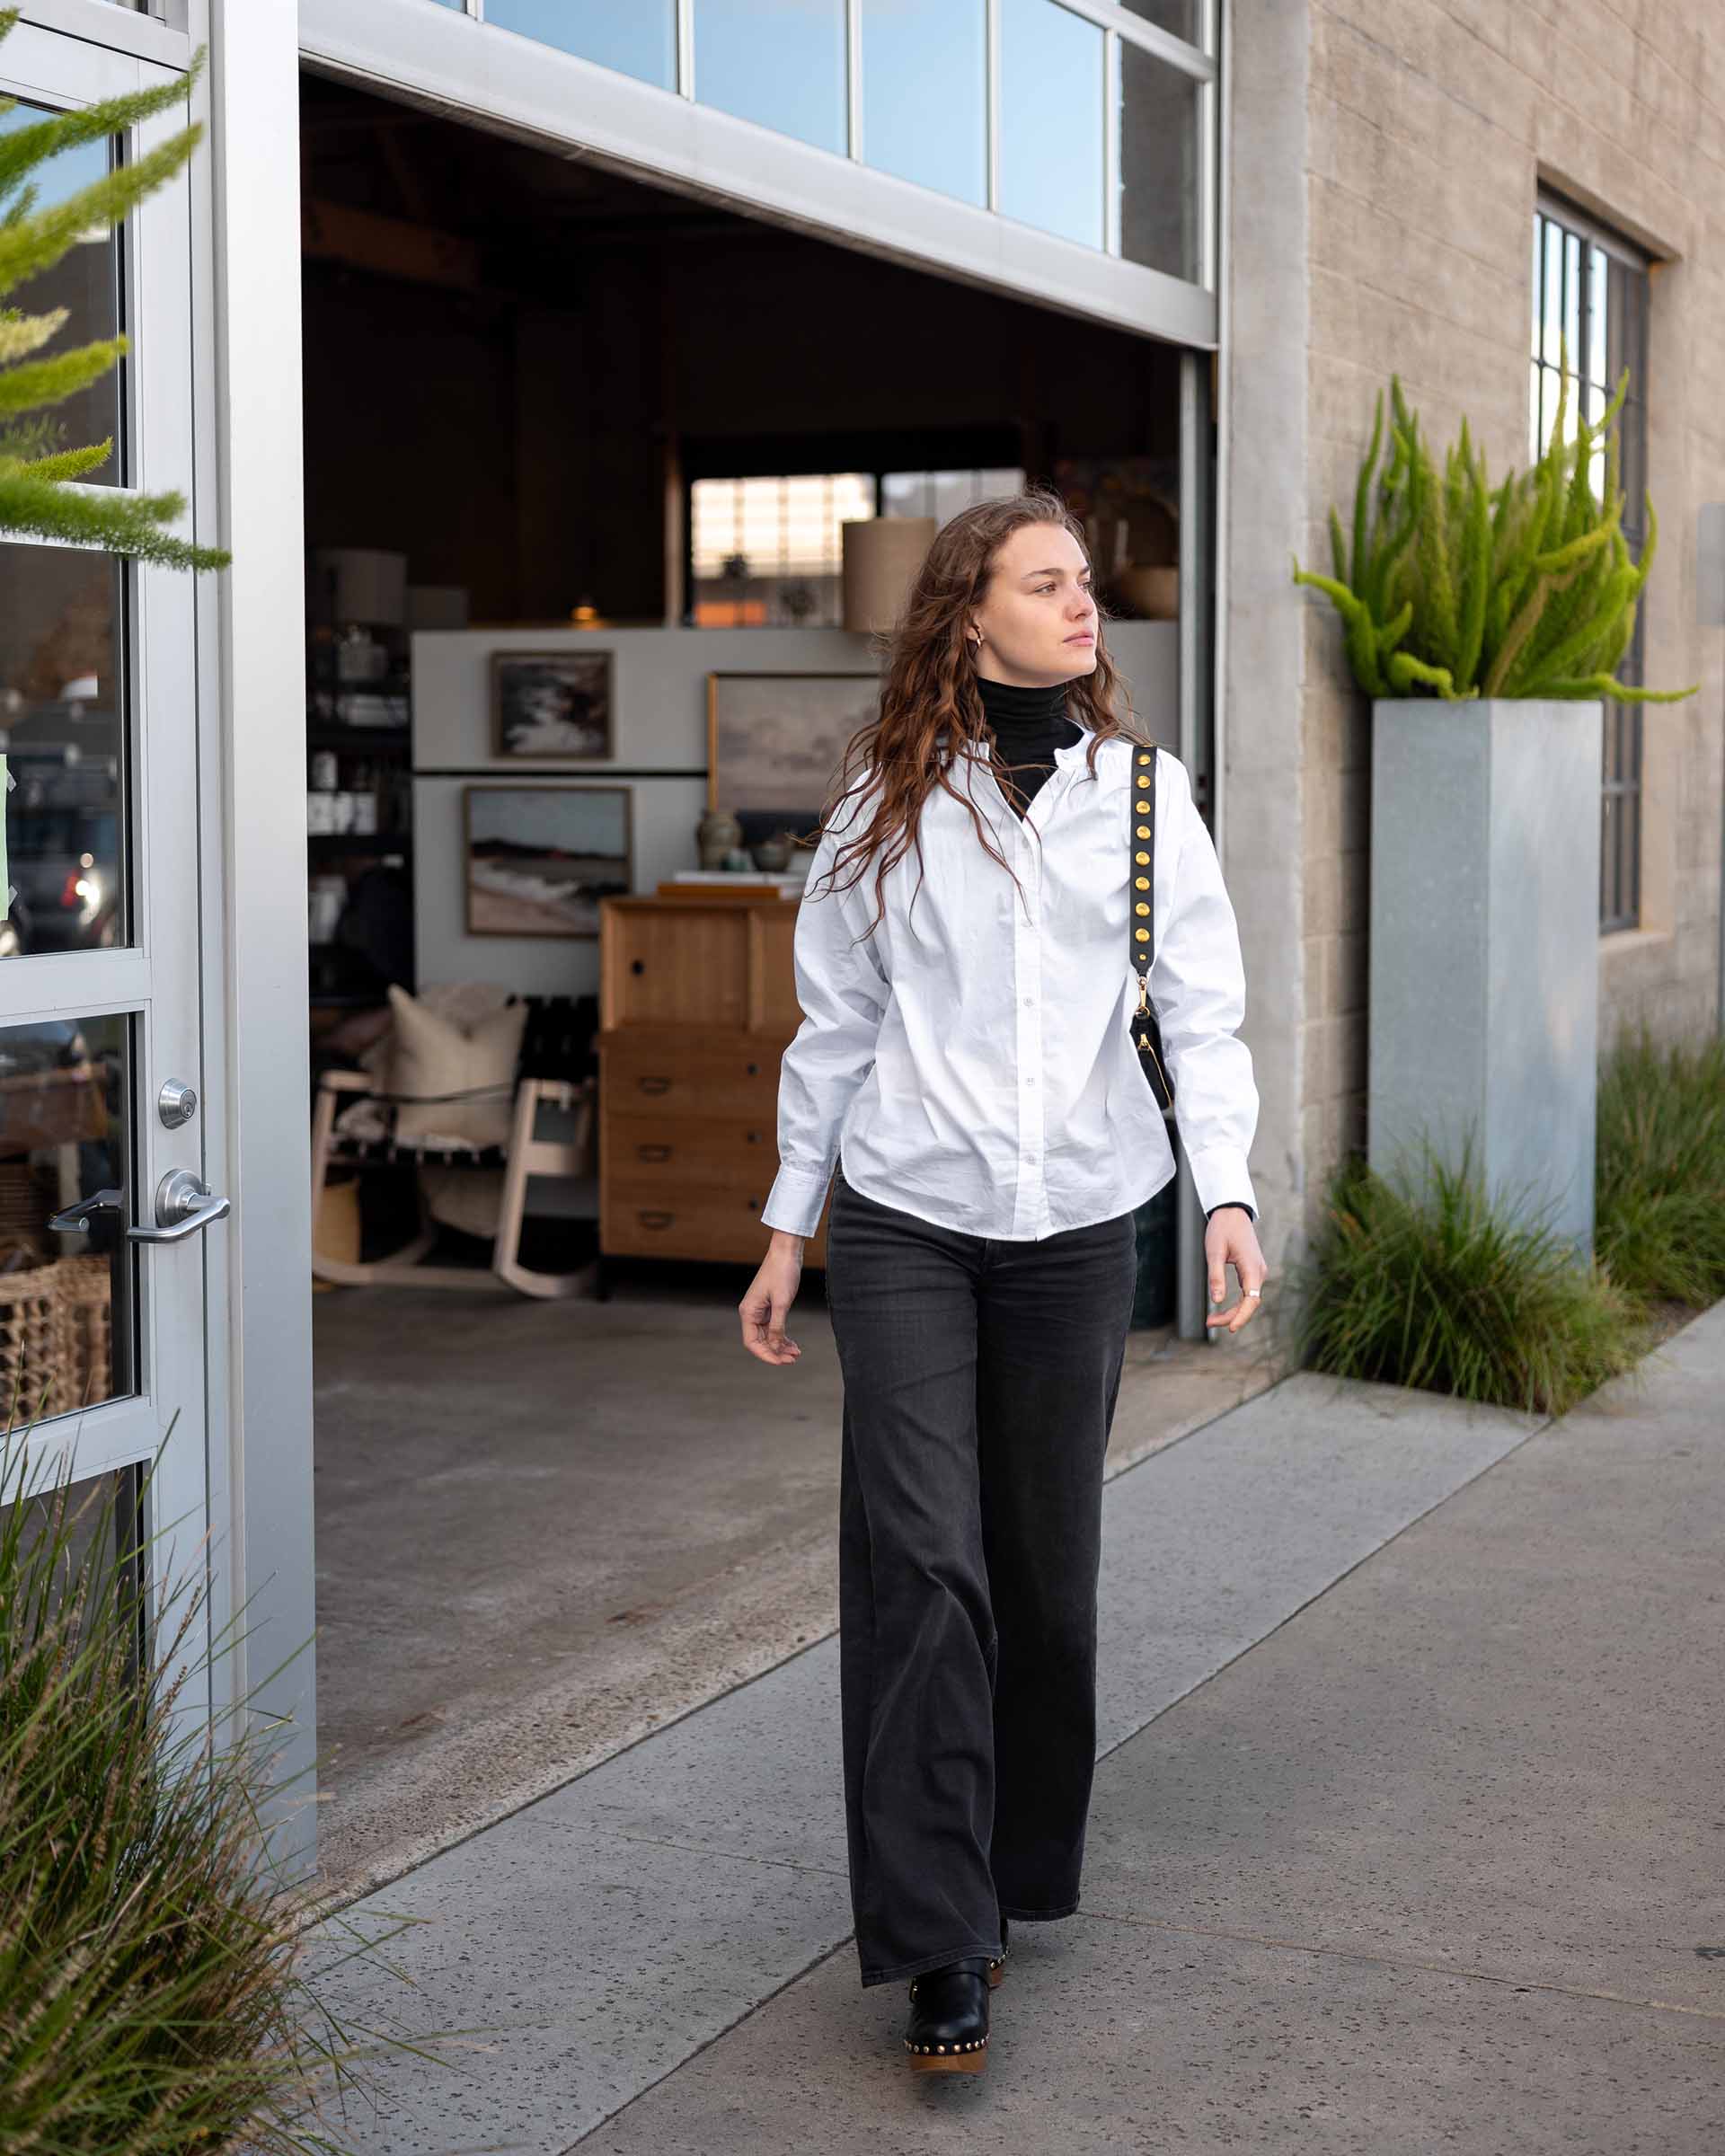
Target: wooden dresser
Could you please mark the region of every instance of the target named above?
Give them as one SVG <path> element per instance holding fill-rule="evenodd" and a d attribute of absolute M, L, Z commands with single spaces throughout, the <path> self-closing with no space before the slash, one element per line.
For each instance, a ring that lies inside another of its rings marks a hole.
<path fill-rule="evenodd" d="M 797 898 L 711 894 L 695 886 L 696 896 L 606 897 L 600 904 L 599 1158 L 599 1248 L 601 1258 L 652 1256 L 755 1265 L 765 1256 L 771 1234 L 759 1216 L 777 1171 L 776 1120 L 780 1057 L 801 1023 L 792 959 Z M 806 1265 L 825 1266 L 827 1213 L 803 1248 Z"/>

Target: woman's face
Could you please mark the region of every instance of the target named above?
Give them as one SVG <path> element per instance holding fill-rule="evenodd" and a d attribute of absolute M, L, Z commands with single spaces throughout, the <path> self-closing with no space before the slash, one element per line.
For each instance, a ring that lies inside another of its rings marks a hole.
<path fill-rule="evenodd" d="M 1088 561 L 1081 545 L 1062 526 L 1037 523 L 1018 528 L 999 547 L 981 601 L 973 608 L 967 632 L 979 672 L 991 678 L 1022 686 L 1050 686 L 1095 670 L 1098 621 Z M 978 650 L 974 639 L 979 630 L 984 641 Z"/>

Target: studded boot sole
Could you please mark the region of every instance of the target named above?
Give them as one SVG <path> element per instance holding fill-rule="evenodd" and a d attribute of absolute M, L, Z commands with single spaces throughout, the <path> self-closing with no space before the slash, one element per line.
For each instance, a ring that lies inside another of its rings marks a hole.
<path fill-rule="evenodd" d="M 904 2040 L 911 2068 L 917 2072 L 974 2072 L 982 2071 L 986 2062 L 988 2041 L 987 1982 L 989 1957 L 971 1957 L 926 1973 L 910 1984 L 911 2023 Z"/>

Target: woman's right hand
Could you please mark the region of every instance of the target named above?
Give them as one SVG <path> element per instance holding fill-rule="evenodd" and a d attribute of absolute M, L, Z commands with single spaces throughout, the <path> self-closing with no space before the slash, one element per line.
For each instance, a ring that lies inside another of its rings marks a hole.
<path fill-rule="evenodd" d="M 797 1294 L 801 1274 L 803 1238 L 775 1229 L 766 1255 L 739 1304 L 743 1344 L 758 1358 L 774 1365 L 793 1364 L 800 1358 L 801 1348 L 784 1336 L 783 1324 Z"/>

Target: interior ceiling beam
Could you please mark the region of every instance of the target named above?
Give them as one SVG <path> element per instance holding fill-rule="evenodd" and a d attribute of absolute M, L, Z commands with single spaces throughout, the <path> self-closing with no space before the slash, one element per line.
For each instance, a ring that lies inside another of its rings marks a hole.
<path fill-rule="evenodd" d="M 302 206 L 302 248 L 307 257 L 336 261 L 379 274 L 469 292 L 481 289 L 480 247 L 474 241 L 404 219 L 308 196 Z"/>

